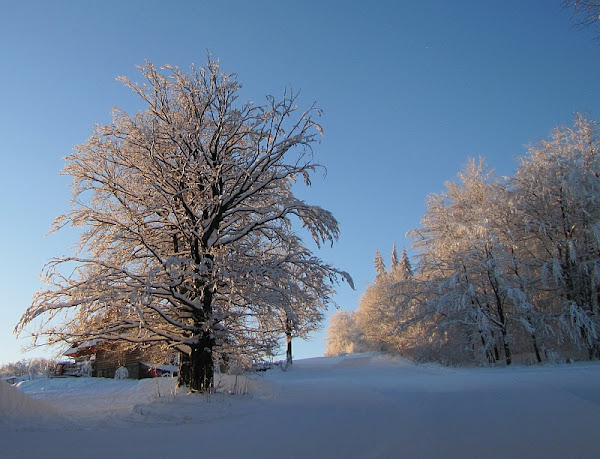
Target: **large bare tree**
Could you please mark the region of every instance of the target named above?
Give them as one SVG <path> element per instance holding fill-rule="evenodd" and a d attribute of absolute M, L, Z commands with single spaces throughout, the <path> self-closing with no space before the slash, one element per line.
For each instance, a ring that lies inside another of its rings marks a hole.
<path fill-rule="evenodd" d="M 68 225 L 83 228 L 76 254 L 51 260 L 45 271 L 49 288 L 38 293 L 15 329 L 19 332 L 38 317 L 41 323 L 35 333 L 51 342 L 99 338 L 143 343 L 164 342 L 181 351 L 180 383 L 188 384 L 192 390 L 211 391 L 215 363 L 219 355 L 255 356 L 272 350 L 274 334 L 265 318 L 284 304 L 288 315 L 311 325 L 330 301 L 333 285 L 343 278 L 351 283 L 349 275 L 317 259 L 294 231 L 294 219 L 301 223 L 318 245 L 335 242 L 339 233 L 337 221 L 330 212 L 294 197 L 293 184 L 299 179 L 309 186 L 311 174 L 319 167 L 314 161 L 312 148 L 321 129 L 314 119 L 321 114 L 313 105 L 304 111 L 297 109 L 297 94 L 286 91 L 280 99 L 268 95 L 265 105 L 238 102 L 240 86 L 235 76 L 221 73 L 218 63 L 209 58 L 205 67 L 193 67 L 186 73 L 171 65 L 158 69 L 149 62 L 139 68 L 146 81 L 139 85 L 123 77 L 119 79 L 143 101 L 147 109 L 133 116 L 116 109 L 112 124 L 96 126 L 94 134 L 68 157 L 64 173 L 73 177 L 73 196 L 71 210 L 55 220 L 54 231 Z M 57 315 L 66 310 L 65 320 L 57 321 Z"/>

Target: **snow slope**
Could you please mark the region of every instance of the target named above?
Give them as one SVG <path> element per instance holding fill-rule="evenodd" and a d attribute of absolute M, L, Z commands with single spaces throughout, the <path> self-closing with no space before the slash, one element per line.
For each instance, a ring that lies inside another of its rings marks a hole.
<path fill-rule="evenodd" d="M 168 378 L 138 381 L 117 381 L 92 378 L 37 380 L 20 383 L 19 392 L 7 385 L 0 390 L 0 445 L 2 457 L 176 457 L 191 456 L 284 458 L 455 457 L 600 457 L 600 441 L 596 432 L 600 418 L 600 363 L 582 363 L 559 366 L 455 369 L 431 365 L 415 365 L 404 360 L 372 355 L 354 355 L 345 357 L 298 360 L 288 372 L 274 370 L 247 378 L 230 377 L 219 384 L 221 392 L 207 397 L 194 394 L 176 393 L 174 382 Z M 41 415 L 29 425 L 15 406 L 21 406 L 23 413 Z"/>

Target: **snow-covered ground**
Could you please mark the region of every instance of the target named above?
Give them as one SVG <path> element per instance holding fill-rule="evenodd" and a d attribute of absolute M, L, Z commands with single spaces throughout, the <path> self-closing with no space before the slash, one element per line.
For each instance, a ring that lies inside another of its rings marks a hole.
<path fill-rule="evenodd" d="M 43 379 L 23 382 L 17 389 L 5 383 L 0 384 L 0 457 L 14 458 L 197 457 L 295 458 L 506 457 L 600 457 L 600 362 L 553 366 L 474 369 L 458 369 L 429 365 L 415 365 L 404 360 L 374 355 L 353 355 L 348 357 L 320 358 L 297 361 L 287 373 L 276 369 L 247 377 L 230 377 L 219 384 L 221 392 L 210 396 L 177 392 L 170 377 L 139 381 L 90 378 Z"/>

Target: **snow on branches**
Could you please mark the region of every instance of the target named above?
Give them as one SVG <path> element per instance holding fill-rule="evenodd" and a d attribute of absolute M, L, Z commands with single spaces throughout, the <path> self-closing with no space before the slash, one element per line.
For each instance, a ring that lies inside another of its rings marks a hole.
<path fill-rule="evenodd" d="M 309 185 L 311 173 L 318 168 L 311 149 L 321 128 L 315 120 L 320 112 L 314 105 L 301 112 L 295 92 L 285 91 L 281 99 L 269 96 L 264 105 L 237 102 L 240 85 L 235 76 L 222 73 L 217 62 L 209 59 L 204 67 L 192 67 L 187 74 L 172 65 L 157 69 L 150 61 L 139 69 L 146 83 L 136 84 L 124 77 L 118 78 L 142 100 L 147 109 L 133 116 L 116 108 L 112 124 L 96 126 L 94 134 L 68 158 L 64 173 L 74 179 L 71 211 L 55 219 L 54 230 L 70 225 L 83 228 L 76 255 L 50 261 L 46 278 L 51 287 L 37 295 L 17 326 L 17 332 L 41 315 L 51 320 L 59 311 L 74 309 L 64 325 L 41 328 L 52 340 L 100 338 L 144 343 L 161 341 L 183 352 L 182 382 L 202 391 L 211 389 L 214 362 L 234 354 L 260 355 L 271 352 L 280 332 L 269 319 L 280 310 L 291 319 L 293 330 L 310 330 L 322 318 L 337 280 L 350 280 L 349 276 L 316 258 L 292 230 L 297 221 L 308 230 L 317 245 L 334 242 L 339 236 L 338 222 L 329 211 L 296 199 L 291 185 L 300 178 Z M 71 275 L 64 274 L 66 266 L 75 264 Z"/>

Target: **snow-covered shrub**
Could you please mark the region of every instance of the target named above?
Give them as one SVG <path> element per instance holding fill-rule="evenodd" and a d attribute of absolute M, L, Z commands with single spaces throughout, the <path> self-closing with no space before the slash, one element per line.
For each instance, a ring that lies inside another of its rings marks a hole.
<path fill-rule="evenodd" d="M 124 379 L 128 379 L 129 377 L 129 372 L 127 368 L 123 366 L 120 366 L 115 372 L 114 380 L 115 379 L 121 380 Z"/>

